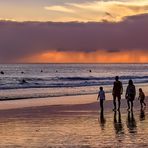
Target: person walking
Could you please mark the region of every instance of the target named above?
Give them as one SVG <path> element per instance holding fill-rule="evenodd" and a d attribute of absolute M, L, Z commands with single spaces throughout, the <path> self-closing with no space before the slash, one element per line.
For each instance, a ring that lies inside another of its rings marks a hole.
<path fill-rule="evenodd" d="M 105 99 L 105 93 L 102 86 L 101 88 L 100 86 L 100 92 L 99 90 L 97 99 L 98 101 L 100 97 L 100 105 L 101 111 L 104 110 L 103 104 Z"/>
<path fill-rule="evenodd" d="M 113 96 L 113 102 L 114 106 L 113 111 L 116 111 L 116 99 L 118 99 L 118 110 L 117 108 L 118 112 L 120 110 L 121 100 L 121 96 L 123 92 L 123 88 L 122 83 L 123 82 L 119 81 L 119 77 L 117 75 L 115 78 L 115 82 L 114 82 L 112 94 Z"/>
<path fill-rule="evenodd" d="M 127 108 L 128 112 L 131 108 L 131 111 L 133 111 L 133 102 L 135 98 L 136 94 L 136 92 L 135 85 L 134 85 L 132 80 L 129 80 L 128 86 L 127 86 L 125 98 L 127 99 L 128 110 Z"/>
<path fill-rule="evenodd" d="M 141 108 L 142 110 L 143 108 L 143 104 L 146 108 L 146 103 L 144 102 L 145 98 L 145 95 L 142 89 L 143 88 L 139 88 L 139 95 L 138 100 L 140 100 Z"/>

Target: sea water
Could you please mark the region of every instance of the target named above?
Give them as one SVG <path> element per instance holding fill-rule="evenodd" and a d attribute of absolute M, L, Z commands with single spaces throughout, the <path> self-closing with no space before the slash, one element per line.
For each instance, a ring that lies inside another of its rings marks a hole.
<path fill-rule="evenodd" d="M 97 94 L 99 87 L 103 86 L 106 93 L 111 95 L 113 83 L 114 81 L 114 77 L 118 75 L 123 84 L 125 93 L 129 78 L 133 80 L 137 88 L 142 87 L 147 95 L 148 94 L 147 90 L 148 84 L 148 64 L 0 64 L 0 71 L 5 73 L 0 73 L 0 99 L 22 99 L 33 98 L 52 97 L 65 96 L 78 95 L 82 95 Z"/>

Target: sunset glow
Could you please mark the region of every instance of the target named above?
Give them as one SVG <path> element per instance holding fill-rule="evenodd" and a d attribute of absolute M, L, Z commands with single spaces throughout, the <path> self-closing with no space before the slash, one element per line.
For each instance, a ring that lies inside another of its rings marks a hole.
<path fill-rule="evenodd" d="M 148 58 L 147 53 L 139 51 L 133 51 L 129 52 L 127 51 L 119 53 L 109 53 L 102 51 L 100 51 L 92 53 L 74 52 L 58 52 L 54 51 L 56 52 L 44 53 L 39 55 L 35 55 L 24 59 L 22 59 L 18 62 L 23 62 L 27 61 L 33 63 L 37 62 L 38 63 L 53 63 L 51 62 L 58 63 L 148 63 Z M 38 58 L 38 62 L 37 60 Z"/>

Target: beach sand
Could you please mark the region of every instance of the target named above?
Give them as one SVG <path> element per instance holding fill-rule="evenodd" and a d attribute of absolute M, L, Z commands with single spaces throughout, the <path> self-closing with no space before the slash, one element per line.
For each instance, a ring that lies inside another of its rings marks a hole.
<path fill-rule="evenodd" d="M 23 147 L 28 148 L 95 148 L 99 148 L 122 147 L 134 147 L 132 148 L 148 147 L 148 109 L 141 111 L 139 102 L 136 99 L 134 103 L 135 106 L 133 114 L 131 112 L 127 112 L 126 107 L 126 100 L 122 99 L 122 107 L 120 112 L 112 112 L 112 100 L 105 101 L 105 109 L 102 114 L 99 110 L 98 102 L 96 100 L 96 95 L 90 95 L 88 96 L 73 96 L 54 98 L 48 98 L 32 99 L 24 100 L 2 101 L 0 103 L 0 148 L 10 147 L 11 148 Z"/>

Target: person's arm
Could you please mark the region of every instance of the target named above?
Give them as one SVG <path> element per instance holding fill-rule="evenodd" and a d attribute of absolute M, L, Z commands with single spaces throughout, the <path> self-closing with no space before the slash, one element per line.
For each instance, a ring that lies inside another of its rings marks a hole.
<path fill-rule="evenodd" d="M 134 96 L 136 96 L 136 89 L 134 85 Z"/>
<path fill-rule="evenodd" d="M 128 92 L 128 85 L 126 89 L 125 97 L 127 100 Z"/>
<path fill-rule="evenodd" d="M 115 83 L 114 81 L 112 92 L 112 95 L 114 95 Z"/>
<path fill-rule="evenodd" d="M 97 101 L 98 99 L 99 101 L 100 94 L 98 93 Z"/>
<path fill-rule="evenodd" d="M 121 81 L 121 92 L 119 93 L 123 94 L 123 86 Z"/>

